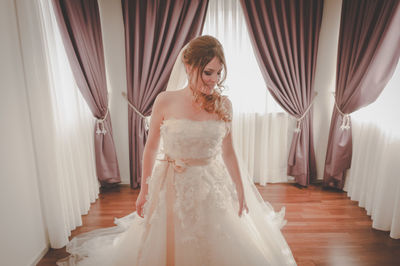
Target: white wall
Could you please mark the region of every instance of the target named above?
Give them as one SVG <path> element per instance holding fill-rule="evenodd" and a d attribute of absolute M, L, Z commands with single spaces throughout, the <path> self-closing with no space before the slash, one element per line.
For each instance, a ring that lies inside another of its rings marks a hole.
<path fill-rule="evenodd" d="M 340 20 L 342 0 L 325 0 L 319 42 L 315 79 L 315 90 L 318 94 L 313 107 L 314 114 L 313 127 L 315 151 L 317 168 L 317 179 L 323 179 L 323 175 L 328 138 L 332 111 L 334 100 L 331 92 L 335 91 L 335 83 L 337 55 L 337 49 L 339 33 Z"/>
<path fill-rule="evenodd" d="M 0 5 L 0 34 L 1 38 L 0 47 L 0 122 L 1 126 L 0 151 L 0 171 L 2 185 L 0 189 L 0 209 L 1 217 L 0 236 L 0 256 L 2 265 L 32 265 L 47 249 L 48 241 L 46 235 L 39 194 L 37 169 L 32 136 L 31 123 L 27 96 L 25 76 L 24 72 L 15 4 L 15 0 L 1 0 Z"/>
<path fill-rule="evenodd" d="M 129 157 L 128 117 L 128 105 L 126 101 L 122 96 L 121 92 L 127 92 L 126 75 L 124 32 L 124 28 L 122 14 L 121 1 L 105 0 L 98 0 L 99 5 L 104 48 L 108 87 L 110 102 L 110 111 L 112 122 L 113 134 L 122 183 L 130 184 Z"/>

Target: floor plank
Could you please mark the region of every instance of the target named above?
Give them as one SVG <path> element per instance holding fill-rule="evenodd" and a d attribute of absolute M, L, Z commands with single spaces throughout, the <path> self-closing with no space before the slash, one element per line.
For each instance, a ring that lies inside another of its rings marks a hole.
<path fill-rule="evenodd" d="M 285 205 L 286 211 L 286 218 L 288 222 L 282 231 L 289 245 L 298 264 L 302 266 L 316 265 L 343 266 L 371 266 L 375 265 L 390 266 L 400 265 L 400 240 L 394 240 L 389 237 L 389 233 L 371 229 L 372 222 L 364 209 L 358 207 L 357 202 L 351 201 L 344 192 L 323 189 L 319 186 L 312 185 L 307 188 L 301 188 L 292 184 L 270 184 L 265 187 L 257 186 L 264 200 L 269 201 L 277 211 Z M 83 216 L 83 225 L 72 232 L 71 237 L 98 228 L 113 226 L 113 217 L 121 217 L 135 210 L 134 204 L 138 194 L 138 190 L 133 190 L 124 185 L 102 191 L 97 201 L 92 205 L 88 215 Z M 38 266 L 55 265 L 56 260 L 68 255 L 64 249 L 51 249 L 39 263 Z"/>

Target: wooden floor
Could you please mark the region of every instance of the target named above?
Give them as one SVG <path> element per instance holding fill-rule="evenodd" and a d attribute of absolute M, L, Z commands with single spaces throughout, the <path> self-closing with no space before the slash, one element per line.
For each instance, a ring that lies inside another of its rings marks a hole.
<path fill-rule="evenodd" d="M 275 210 L 279 210 L 282 206 L 286 206 L 286 218 L 289 222 L 282 231 L 293 253 L 298 265 L 336 265 L 340 266 L 367 265 L 378 265 L 383 266 L 400 265 L 400 240 L 394 240 L 389 237 L 389 233 L 375 230 L 371 228 L 371 221 L 365 210 L 359 207 L 356 202 L 350 200 L 344 192 L 325 190 L 318 186 L 313 185 L 306 188 L 300 188 L 292 184 L 270 184 L 265 187 L 257 186 L 263 198 L 268 201 L 274 206 Z M 120 186 L 102 192 L 96 202 L 91 207 L 89 214 L 83 217 L 83 225 L 72 232 L 72 237 L 80 233 L 103 227 L 113 226 L 113 217 L 121 217 L 135 210 L 134 204 L 139 190 L 133 190 L 126 186 Z M 57 259 L 67 256 L 65 249 L 55 250 L 51 249 L 39 263 L 38 266 L 54 265 Z"/>

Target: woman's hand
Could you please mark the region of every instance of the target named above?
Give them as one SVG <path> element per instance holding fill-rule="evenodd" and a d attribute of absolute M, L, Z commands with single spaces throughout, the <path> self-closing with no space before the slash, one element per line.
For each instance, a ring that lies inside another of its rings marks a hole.
<path fill-rule="evenodd" d="M 143 208 L 146 201 L 147 189 L 141 189 L 138 197 L 136 201 L 136 209 L 137 213 L 140 217 L 144 218 Z"/>
<path fill-rule="evenodd" d="M 243 214 L 245 210 L 247 214 L 249 211 L 248 206 L 247 206 L 245 198 L 243 193 L 241 193 L 238 195 L 239 205 L 239 216 L 240 218 Z"/>

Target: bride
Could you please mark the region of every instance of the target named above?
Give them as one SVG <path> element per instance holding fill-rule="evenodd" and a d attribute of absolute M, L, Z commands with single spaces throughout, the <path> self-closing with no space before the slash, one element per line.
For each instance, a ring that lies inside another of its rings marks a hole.
<path fill-rule="evenodd" d="M 284 210 L 276 214 L 270 204 L 263 201 L 255 186 L 239 165 L 233 146 L 231 129 L 232 109 L 230 100 L 221 94 L 222 84 L 226 76 L 226 68 L 223 50 L 218 40 L 210 36 L 202 36 L 192 40 L 182 50 L 174 67 L 169 84 L 179 79 L 179 74 L 185 73 L 188 79 L 187 86 L 180 90 L 163 92 L 158 95 L 154 103 L 148 138 L 144 151 L 141 189 L 136 204 L 137 211 L 116 221 L 116 227 L 100 229 L 75 237 L 68 245 L 66 250 L 72 255 L 56 263 L 60 265 L 147 265 L 151 266 L 162 265 L 202 265 L 296 265 L 295 260 L 280 230 L 285 222 L 283 218 Z M 156 157 L 162 141 L 161 157 Z"/>

